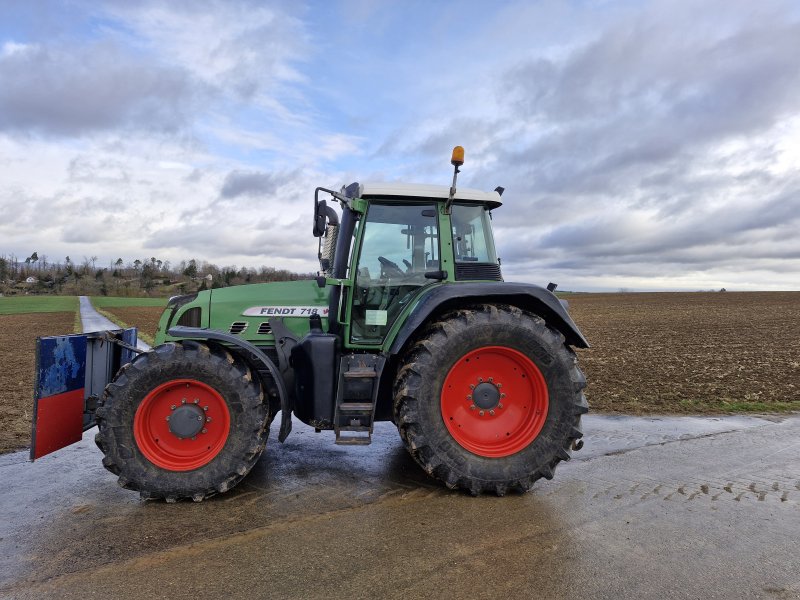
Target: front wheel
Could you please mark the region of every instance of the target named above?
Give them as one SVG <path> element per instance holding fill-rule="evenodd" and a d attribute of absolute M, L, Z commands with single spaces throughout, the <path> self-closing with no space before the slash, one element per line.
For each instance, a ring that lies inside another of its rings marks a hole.
<path fill-rule="evenodd" d="M 96 413 L 99 430 L 95 440 L 105 455 L 103 465 L 118 476 L 120 485 L 140 492 L 143 497 L 173 500 L 186 497 L 197 501 L 231 488 L 249 472 L 263 451 L 268 433 L 268 406 L 264 403 L 261 388 L 246 365 L 222 347 L 187 341 L 165 344 L 139 356 L 121 370 L 106 388 L 102 404 Z"/>
<path fill-rule="evenodd" d="M 580 418 L 588 409 L 583 393 L 585 378 L 577 366 L 574 353 L 564 343 L 563 337 L 537 316 L 510 306 L 481 305 L 448 313 L 428 327 L 406 354 L 400 368 L 395 391 L 394 418 L 407 449 L 426 472 L 453 488 L 459 487 L 476 494 L 487 491 L 503 495 L 510 489 L 525 491 L 540 477 L 552 478 L 557 463 L 570 458 L 569 449 L 581 435 Z"/>

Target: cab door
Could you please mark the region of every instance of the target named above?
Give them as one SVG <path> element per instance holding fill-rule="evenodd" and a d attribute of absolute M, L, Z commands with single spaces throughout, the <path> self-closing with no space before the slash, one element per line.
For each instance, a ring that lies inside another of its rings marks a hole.
<path fill-rule="evenodd" d="M 420 289 L 435 282 L 435 279 L 426 278 L 424 274 L 440 270 L 440 259 L 439 228 L 435 203 L 416 202 L 407 204 L 374 202 L 370 204 L 363 226 L 352 295 L 349 341 L 354 345 L 380 345 L 398 316 Z"/>

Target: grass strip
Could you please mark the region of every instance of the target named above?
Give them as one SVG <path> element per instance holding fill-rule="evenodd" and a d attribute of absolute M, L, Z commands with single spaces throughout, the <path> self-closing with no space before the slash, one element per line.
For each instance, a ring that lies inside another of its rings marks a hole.
<path fill-rule="evenodd" d="M 69 312 L 77 311 L 79 305 L 77 296 L 12 296 L 8 297 L 0 297 L 0 315 L 36 313 Z"/>
<path fill-rule="evenodd" d="M 97 308 L 137 307 L 142 307 L 157 306 L 162 307 L 166 306 L 167 298 L 144 298 L 130 297 L 92 296 L 90 299 L 92 304 Z"/>
<path fill-rule="evenodd" d="M 79 333 L 83 333 L 83 328 L 80 310 L 76 308 L 74 315 L 73 331 L 77 334 Z"/>

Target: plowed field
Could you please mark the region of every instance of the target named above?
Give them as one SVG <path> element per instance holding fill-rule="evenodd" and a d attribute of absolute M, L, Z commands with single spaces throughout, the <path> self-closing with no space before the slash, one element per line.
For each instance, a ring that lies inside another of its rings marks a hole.
<path fill-rule="evenodd" d="M 39 336 L 71 334 L 73 330 L 75 319 L 75 312 L 0 315 L 0 453 L 28 447 L 30 443 L 34 380 L 35 374 L 35 339 Z"/>
<path fill-rule="evenodd" d="M 152 307 L 110 307 L 101 309 L 107 316 L 116 322 L 131 327 L 138 327 L 139 335 L 145 341 L 151 344 L 156 331 L 159 319 L 164 310 L 164 306 Z"/>
<path fill-rule="evenodd" d="M 592 409 L 630 413 L 651 413 L 800 410 L 800 292 L 725 293 L 647 293 L 574 295 L 569 297 L 570 313 L 592 345 L 592 349 L 579 351 L 579 361 L 589 380 L 587 395 Z"/>
<path fill-rule="evenodd" d="M 594 294 L 569 296 L 571 314 L 592 345 L 592 349 L 579 351 L 579 361 L 589 380 L 587 394 L 592 410 L 636 414 L 681 413 L 758 412 L 800 410 L 800 292 L 766 293 L 722 293 Z M 0 315 L 0 453 L 27 446 L 29 442 L 34 372 L 34 337 L 72 332 L 74 313 L 41 314 Z M 109 310 L 126 325 L 134 325 L 152 338 L 162 309 L 158 307 L 122 307 Z"/>

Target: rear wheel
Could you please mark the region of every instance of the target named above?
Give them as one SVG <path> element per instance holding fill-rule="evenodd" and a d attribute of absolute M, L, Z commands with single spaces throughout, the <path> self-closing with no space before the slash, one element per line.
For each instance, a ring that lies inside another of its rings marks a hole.
<path fill-rule="evenodd" d="M 258 383 L 247 366 L 222 347 L 188 341 L 178 344 L 166 344 L 138 357 L 123 368 L 106 388 L 102 404 L 96 412 L 99 430 L 95 440 L 104 453 L 103 465 L 119 477 L 119 484 L 126 488 L 140 491 L 143 497 L 174 499 L 191 498 L 197 501 L 231 488 L 249 472 L 261 454 L 267 440 L 269 411 Z"/>
<path fill-rule="evenodd" d="M 574 353 L 564 343 L 563 337 L 537 316 L 510 306 L 482 305 L 451 312 L 429 326 L 407 353 L 400 368 L 395 391 L 394 416 L 402 438 L 412 456 L 428 473 L 452 488 L 459 487 L 476 494 L 486 491 L 504 495 L 508 489 L 528 490 L 539 477 L 552 478 L 556 465 L 570 457 L 568 450 L 581 436 L 580 418 L 588 409 L 583 393 L 585 378 L 577 366 Z"/>

